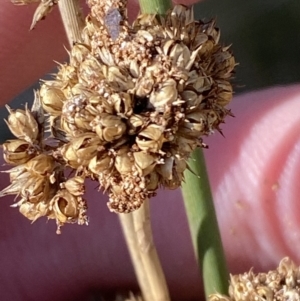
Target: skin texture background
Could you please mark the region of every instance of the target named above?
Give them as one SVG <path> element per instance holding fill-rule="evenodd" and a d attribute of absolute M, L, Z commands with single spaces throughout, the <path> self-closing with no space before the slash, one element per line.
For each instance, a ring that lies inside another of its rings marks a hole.
<path fill-rule="evenodd" d="M 300 231 L 299 216 L 300 136 L 299 132 L 300 86 L 291 83 L 299 81 L 299 73 L 295 72 L 299 63 L 299 57 L 292 54 L 298 49 L 297 24 L 292 13 L 295 9 L 295 1 L 265 1 L 263 5 L 253 1 L 244 6 L 233 0 L 228 1 L 226 7 L 218 1 L 208 0 L 196 6 L 201 17 L 217 16 L 218 23 L 222 29 L 222 39 L 228 44 L 233 42 L 233 48 L 240 63 L 235 82 L 237 94 L 230 106 L 236 118 L 229 118 L 222 128 L 225 138 L 217 133 L 205 139 L 209 146 L 205 153 L 225 249 L 230 269 L 234 273 L 248 271 L 252 266 L 256 271 L 274 268 L 282 257 L 289 255 L 299 264 Z M 14 200 L 8 197 L 1 200 L 0 215 L 0 299 L 5 301 L 12 300 L 96 300 L 103 291 L 137 288 L 133 271 L 116 215 L 109 213 L 106 206 L 106 197 L 98 193 L 96 183 L 88 183 L 86 198 L 89 202 L 90 225 L 86 227 L 67 225 L 60 236 L 55 235 L 55 222 L 42 219 L 32 225 L 13 208 L 8 207 Z M 0 8 L 0 80 L 1 104 L 7 103 L 22 91 L 54 68 L 53 60 L 62 61 L 67 57 L 63 45 L 68 45 L 56 10 L 32 32 L 28 32 L 33 11 L 33 7 L 15 7 L 6 0 Z M 197 300 L 201 294 L 200 278 L 195 263 L 180 191 L 161 191 L 151 202 L 155 240 L 174 300 Z M 30 88 L 28 94 L 18 97 L 18 106 L 30 101 L 32 93 Z M 8 184 L 7 174 L 1 174 L 0 190 Z M 131 3 L 130 15 L 137 12 L 137 4 Z M 249 91 L 258 88 L 263 89 L 255 92 Z"/>

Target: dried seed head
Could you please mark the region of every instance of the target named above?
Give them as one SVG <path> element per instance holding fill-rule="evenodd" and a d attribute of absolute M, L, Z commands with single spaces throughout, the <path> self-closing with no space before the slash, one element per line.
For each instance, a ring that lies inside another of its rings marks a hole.
<path fill-rule="evenodd" d="M 82 197 L 73 195 L 69 191 L 65 189 L 60 189 L 62 190 L 58 190 L 54 197 L 50 200 L 49 207 L 51 214 L 47 217 L 51 218 L 56 219 L 58 227 L 57 230 L 57 234 L 60 234 L 60 227 L 66 223 L 74 223 L 76 222 L 81 225 L 89 223 L 88 222 L 86 214 L 87 206 L 85 201 Z"/>
<path fill-rule="evenodd" d="M 202 139 L 216 130 L 221 131 L 220 126 L 231 112 L 225 108 L 232 98 L 231 76 L 236 62 L 228 47 L 223 47 L 219 44 L 220 32 L 215 26 L 214 20 L 208 22 L 194 21 L 193 9 L 178 4 L 164 16 L 148 15 L 139 15 L 133 26 L 129 25 L 127 18 L 126 1 L 120 0 L 101 1 L 97 0 L 88 0 L 91 10 L 82 33 L 82 43 L 75 44 L 69 53 L 69 63 L 60 64 L 54 79 L 44 82 L 36 98 L 36 107 L 32 113 L 27 109 L 14 111 L 9 109 L 10 115 L 7 122 L 12 132 L 19 140 L 15 142 L 8 141 L 4 146 L 6 162 L 18 165 L 9 171 L 11 183 L 0 195 L 16 194 L 21 196 L 21 202 L 16 204 L 28 218 L 35 219 L 44 215 L 57 221 L 59 228 L 63 223 L 76 221 L 80 224 L 87 223 L 85 202 L 81 197 L 84 191 L 84 178 L 98 181 L 101 187 L 109 196 L 108 208 L 115 212 L 130 212 L 139 208 L 145 200 L 153 196 L 160 186 L 172 189 L 179 187 L 183 180 L 183 174 L 187 167 L 186 162 L 195 148 L 204 146 Z M 69 180 L 64 171 L 68 165 L 74 172 Z M 50 128 L 51 136 L 44 135 L 46 129 Z M 43 108 L 49 117 L 45 122 Z"/>
<path fill-rule="evenodd" d="M 47 193 L 46 193 L 49 189 L 50 182 L 44 177 L 39 175 L 35 174 L 29 172 L 28 175 L 26 183 L 21 187 L 20 192 L 20 193 L 22 197 L 30 199 L 31 202 L 37 202 L 41 200 Z"/>
<path fill-rule="evenodd" d="M 154 194 L 147 190 L 146 185 L 146 181 L 145 177 L 134 176 L 129 173 L 125 174 L 127 175 L 123 175 L 123 180 L 115 181 L 111 188 L 109 196 L 108 208 L 112 211 L 120 213 L 128 213 L 138 209 L 143 204 L 145 200 Z"/>
<path fill-rule="evenodd" d="M 300 267 L 296 266 L 290 259 L 286 257 L 281 260 L 277 269 L 266 273 L 262 273 L 254 274 L 252 270 L 248 273 L 237 275 L 231 275 L 229 290 L 229 296 L 225 296 L 217 293 L 209 296 L 209 301 L 241 301 L 264 300 L 300 300 L 300 290 L 299 286 L 300 276 Z"/>
<path fill-rule="evenodd" d="M 19 139 L 25 140 L 26 141 L 32 143 L 37 139 L 38 135 L 38 125 L 35 119 L 32 114 L 28 109 L 27 106 L 24 111 L 19 109 L 15 110 L 11 109 L 8 105 L 6 107 L 9 112 L 8 120 L 6 122 L 9 128 L 13 135 Z"/>

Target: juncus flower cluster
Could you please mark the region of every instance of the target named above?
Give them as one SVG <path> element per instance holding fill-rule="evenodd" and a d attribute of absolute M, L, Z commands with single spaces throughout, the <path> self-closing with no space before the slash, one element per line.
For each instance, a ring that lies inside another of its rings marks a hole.
<path fill-rule="evenodd" d="M 108 206 L 110 210 L 119 213 L 129 213 L 139 208 L 147 198 L 153 197 L 160 186 L 173 189 L 181 185 L 188 158 L 195 148 L 205 146 L 201 138 L 216 131 L 230 112 L 226 107 L 232 97 L 232 86 L 230 82 L 236 61 L 228 48 L 219 44 L 220 33 L 213 20 L 207 22 L 195 21 L 192 9 L 178 4 L 164 16 L 140 14 L 131 26 L 127 21 L 126 1 L 114 0 L 101 1 L 88 0 L 92 12 L 87 17 L 81 40 L 69 52 L 69 62 L 61 65 L 53 79 L 42 83 L 40 91 L 36 92 L 36 98 L 33 110 L 11 110 L 7 124 L 17 139 L 7 141 L 4 145 L 4 157 L 7 162 L 16 166 L 9 170 L 11 185 L 2 191 L 2 195 L 15 194 L 22 198 L 16 204 L 24 215 L 32 220 L 45 216 L 56 219 L 59 226 L 68 222 L 86 223 L 86 203 L 83 198 L 85 179 L 89 178 L 99 182 L 100 186 L 109 196 Z M 50 130 L 52 136 L 45 138 L 45 128 Z M 75 172 L 66 173 L 68 167 Z"/>
<path fill-rule="evenodd" d="M 256 274 L 251 270 L 250 272 L 238 275 L 231 276 L 231 279 L 229 289 L 229 295 L 230 297 L 218 294 L 214 294 L 210 296 L 209 301 L 244 301 L 267 300 L 269 301 L 274 300 L 282 301 L 291 300 L 300 300 L 300 289 L 299 285 L 300 279 L 300 267 L 295 264 L 290 258 L 286 257 L 281 260 L 277 269 L 266 273 L 260 273 Z"/>

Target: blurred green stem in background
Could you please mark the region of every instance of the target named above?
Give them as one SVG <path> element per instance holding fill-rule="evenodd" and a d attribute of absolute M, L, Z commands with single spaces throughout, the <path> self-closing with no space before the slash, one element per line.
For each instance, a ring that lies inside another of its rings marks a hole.
<path fill-rule="evenodd" d="M 185 183 L 182 184 L 182 191 L 192 239 L 193 244 L 200 270 L 201 270 L 204 284 L 205 293 L 206 297 L 213 293 L 228 294 L 229 278 L 226 262 L 216 216 L 213 200 L 206 168 L 204 155 L 202 149 L 196 149 L 193 153 L 188 163 L 190 170 L 185 170 Z"/>
<path fill-rule="evenodd" d="M 147 14 L 158 14 L 162 15 L 166 13 L 168 10 L 172 8 L 172 1 L 168 0 L 139 0 L 140 8 L 141 8 L 141 12 Z"/>

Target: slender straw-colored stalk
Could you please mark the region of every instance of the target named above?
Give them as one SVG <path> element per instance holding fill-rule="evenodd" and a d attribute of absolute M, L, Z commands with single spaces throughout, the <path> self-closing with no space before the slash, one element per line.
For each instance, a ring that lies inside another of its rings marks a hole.
<path fill-rule="evenodd" d="M 132 213 L 126 214 L 119 214 L 120 219 L 123 231 L 128 247 L 134 267 L 142 293 L 143 297 L 145 301 L 166 301 L 170 300 L 168 289 L 164 275 L 153 240 L 150 218 L 149 201 L 147 200 L 140 209 Z"/>
<path fill-rule="evenodd" d="M 149 283 L 150 288 L 153 293 L 153 300 L 165 301 L 170 300 L 168 289 L 165 278 L 158 256 L 154 243 L 152 233 L 150 218 L 150 214 L 149 201 L 147 200 L 140 209 L 132 213 L 133 215 L 134 228 L 137 235 L 137 242 L 144 268 L 147 272 Z"/>
<path fill-rule="evenodd" d="M 196 149 L 188 163 L 192 172 L 187 170 L 185 173 L 185 182 L 182 186 L 182 190 L 192 238 L 193 244 L 197 258 L 203 277 L 205 293 L 207 297 L 211 294 L 217 292 L 223 294 L 228 294 L 229 278 L 226 262 L 223 249 L 215 211 L 208 177 L 205 164 L 205 161 L 202 149 Z"/>
<path fill-rule="evenodd" d="M 71 46 L 76 42 L 80 42 L 81 40 L 81 32 L 84 27 L 84 20 L 82 11 L 79 4 L 79 0 L 60 0 L 62 1 L 58 1 L 58 4 L 61 16 L 64 26 L 68 39 L 70 46 Z"/>
<path fill-rule="evenodd" d="M 140 251 L 138 245 L 137 236 L 135 231 L 133 218 L 132 214 L 119 214 L 119 218 L 123 232 L 130 255 L 134 268 L 137 279 L 145 301 L 149 301 L 154 300 L 153 294 L 149 283 L 148 274 L 145 269 L 142 261 Z"/>

